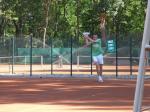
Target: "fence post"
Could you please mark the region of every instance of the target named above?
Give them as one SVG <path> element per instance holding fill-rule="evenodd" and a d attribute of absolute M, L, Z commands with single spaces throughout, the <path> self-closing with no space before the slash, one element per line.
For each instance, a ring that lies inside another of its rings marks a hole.
<path fill-rule="evenodd" d="M 52 45 L 53 43 L 53 39 L 51 37 L 51 58 L 50 56 L 51 62 L 51 76 L 53 73 L 53 62 L 51 61 L 53 61 L 52 57 L 53 59 L 53 45 Z"/>
<path fill-rule="evenodd" d="M 30 76 L 32 76 L 32 32 L 30 35 Z"/>
<path fill-rule="evenodd" d="M 71 38 L 71 77 L 72 75 L 72 41 L 73 43 L 72 39 L 72 35 Z"/>
<path fill-rule="evenodd" d="M 93 70 L 92 58 L 92 44 L 90 48 L 91 48 L 90 58 L 91 56 L 91 76 L 93 73 L 92 68 Z"/>
<path fill-rule="evenodd" d="M 133 58 L 132 53 L 132 36 L 130 36 L 130 76 L 132 76 L 132 65 L 133 67 L 132 60 L 132 56 Z"/>
<path fill-rule="evenodd" d="M 79 70 L 79 54 L 77 57 L 77 66 Z"/>
<path fill-rule="evenodd" d="M 15 45 L 14 41 L 14 37 L 12 37 L 12 74 L 14 74 L 14 50 L 15 48 L 14 43 Z"/>
<path fill-rule="evenodd" d="M 116 35 L 116 79 L 118 76 L 118 47 L 117 49 L 118 45 L 118 37 Z"/>

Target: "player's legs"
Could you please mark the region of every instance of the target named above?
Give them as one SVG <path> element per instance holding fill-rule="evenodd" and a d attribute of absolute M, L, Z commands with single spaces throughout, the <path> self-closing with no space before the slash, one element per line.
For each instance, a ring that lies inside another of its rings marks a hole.
<path fill-rule="evenodd" d="M 103 55 L 98 55 L 97 58 L 98 62 L 97 69 L 98 67 L 97 71 L 98 69 L 98 73 L 99 81 L 102 82 L 103 82 L 102 76 L 103 68 L 103 63 L 104 63 L 103 59 Z"/>
<path fill-rule="evenodd" d="M 97 65 L 98 75 L 102 76 L 103 64 L 99 64 Z"/>
<path fill-rule="evenodd" d="M 100 72 L 99 68 L 100 69 L 98 64 L 96 64 L 96 70 L 98 77 L 99 75 L 99 70 Z"/>
<path fill-rule="evenodd" d="M 102 64 L 98 64 L 97 66 L 96 64 L 97 68 L 98 80 L 99 82 L 103 82 L 102 73 L 103 68 L 102 70 L 103 66 Z"/>
<path fill-rule="evenodd" d="M 96 65 L 96 69 L 97 75 L 99 74 L 98 70 L 99 72 L 98 68 L 99 69 L 98 65 L 98 61 L 97 56 L 93 56 L 92 58 L 93 60 L 93 64 Z"/>
<path fill-rule="evenodd" d="M 93 64 L 97 65 L 96 66 L 96 71 L 98 76 L 98 80 L 99 82 L 103 82 L 103 80 L 101 76 L 102 74 L 102 69 L 103 65 L 102 67 L 103 64 L 98 64 L 100 63 L 99 60 L 99 56 L 93 56 Z"/>

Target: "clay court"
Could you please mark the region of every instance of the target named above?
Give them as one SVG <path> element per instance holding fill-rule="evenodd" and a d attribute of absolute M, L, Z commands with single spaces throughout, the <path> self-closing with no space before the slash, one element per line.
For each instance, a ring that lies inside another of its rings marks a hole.
<path fill-rule="evenodd" d="M 98 83 L 94 77 L 82 78 L 77 78 L 73 77 L 67 78 L 31 78 L 33 77 L 27 78 L 17 78 L 12 77 L 8 78 L 1 78 L 0 81 L 0 112 L 78 112 L 128 112 L 132 111 L 134 96 L 136 80 L 134 79 L 104 79 L 104 83 Z M 145 90 L 143 104 L 145 106 L 149 106 L 150 102 L 150 84 L 148 78 L 145 82 Z"/>

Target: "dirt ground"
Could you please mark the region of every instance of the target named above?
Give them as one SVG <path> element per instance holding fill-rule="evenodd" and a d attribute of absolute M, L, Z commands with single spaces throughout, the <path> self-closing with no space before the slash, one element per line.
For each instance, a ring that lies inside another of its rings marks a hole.
<path fill-rule="evenodd" d="M 98 83 L 95 78 L 15 78 L 11 77 L 13 78 L 1 78 L 0 81 L 0 112 L 130 112 L 132 111 L 134 96 L 136 80 L 134 79 L 125 79 L 107 79 L 102 83 Z M 143 105 L 147 107 L 150 103 L 150 81 L 146 79 L 145 84 L 145 91 L 143 101 Z"/>
<path fill-rule="evenodd" d="M 40 75 L 47 74 L 70 74 L 71 72 L 71 65 L 64 65 L 61 67 L 60 67 L 57 65 L 52 65 L 54 66 L 48 65 L 32 65 L 32 74 L 42 74 Z M 13 74 L 30 74 L 30 65 L 14 65 L 12 68 L 12 65 L 0 65 L 0 74 L 12 74 L 13 71 Z M 131 69 L 130 67 L 131 66 L 118 66 L 118 74 L 121 75 L 137 75 L 138 73 L 138 66 L 132 66 L 132 68 Z M 80 74 L 91 74 L 91 65 L 82 65 L 78 66 L 76 65 L 72 65 L 72 73 L 73 75 Z M 103 75 L 114 75 L 115 77 L 116 73 L 116 66 L 103 66 Z M 92 66 L 92 73 L 93 75 L 96 74 L 96 70 L 95 66 Z M 146 74 L 149 75 L 150 75 L 150 67 L 146 67 Z M 131 74 L 131 70 L 132 69 L 132 72 Z"/>

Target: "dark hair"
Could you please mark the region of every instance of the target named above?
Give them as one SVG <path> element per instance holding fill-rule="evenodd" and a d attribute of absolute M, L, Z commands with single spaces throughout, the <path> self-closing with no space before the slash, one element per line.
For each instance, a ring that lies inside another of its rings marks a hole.
<path fill-rule="evenodd" d="M 93 34 L 92 38 L 95 36 L 97 36 L 98 39 L 98 35 L 97 34 Z"/>

